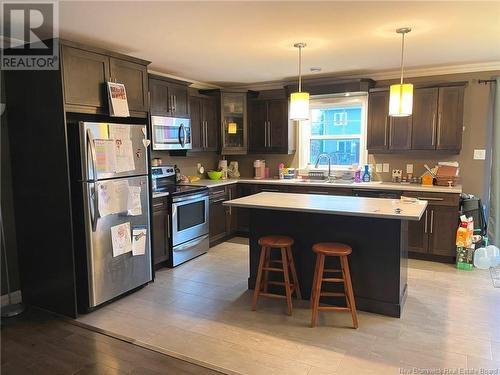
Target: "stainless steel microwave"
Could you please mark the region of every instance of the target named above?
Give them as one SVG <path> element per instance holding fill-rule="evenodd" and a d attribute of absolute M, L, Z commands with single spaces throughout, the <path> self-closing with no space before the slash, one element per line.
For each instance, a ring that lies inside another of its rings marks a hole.
<path fill-rule="evenodd" d="M 165 117 L 159 116 L 151 116 L 153 145 L 152 146 L 153 150 L 188 150 L 192 148 L 192 140 L 190 123 L 190 119 L 186 118 Z"/>

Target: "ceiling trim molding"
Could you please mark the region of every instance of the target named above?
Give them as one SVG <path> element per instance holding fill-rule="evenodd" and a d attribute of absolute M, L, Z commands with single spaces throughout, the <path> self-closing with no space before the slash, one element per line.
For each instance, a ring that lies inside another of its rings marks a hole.
<path fill-rule="evenodd" d="M 494 71 L 500 71 L 500 61 L 498 62 L 476 63 L 466 64 L 462 64 L 417 68 L 405 68 L 405 78 L 410 78 L 445 75 L 468 73 Z M 320 76 L 314 75 L 303 76 L 303 80 L 327 78 L 350 79 L 369 78 L 375 80 L 387 80 L 400 78 L 400 69 L 392 70 L 373 72 L 351 74 L 347 73 L 343 74 L 325 74 Z M 283 88 L 291 79 L 282 79 L 284 80 L 255 83 L 235 86 L 231 86 L 231 88 L 243 88 L 256 91 L 263 90 L 267 90 Z"/>
<path fill-rule="evenodd" d="M 149 73 L 161 76 L 178 80 L 183 81 L 191 82 L 191 83 L 190 87 L 200 89 L 218 89 L 222 87 L 216 85 L 204 82 L 193 80 L 188 78 L 175 75 L 171 74 L 164 73 L 157 71 L 149 69 L 148 68 L 148 73 Z"/>

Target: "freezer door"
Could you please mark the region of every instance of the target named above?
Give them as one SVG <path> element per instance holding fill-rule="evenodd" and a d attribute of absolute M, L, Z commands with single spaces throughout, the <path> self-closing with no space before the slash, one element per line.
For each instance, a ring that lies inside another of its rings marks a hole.
<path fill-rule="evenodd" d="M 99 217 L 98 211 L 99 209 L 98 196 L 94 193 L 99 190 L 101 184 L 110 182 L 89 182 L 83 183 L 84 204 L 85 210 L 86 240 L 89 296 L 88 306 L 92 308 L 152 280 L 149 212 L 148 199 L 148 176 L 141 176 L 124 179 L 119 179 L 114 181 L 127 181 L 130 186 L 141 186 L 140 198 L 142 211 L 141 215 L 131 216 L 126 212 Z M 142 227 L 147 229 L 146 246 L 145 254 L 133 256 L 131 252 L 114 257 L 112 244 L 111 227 L 130 222 L 131 232 L 134 227 Z"/>
<path fill-rule="evenodd" d="M 148 174 L 148 169 L 146 131 L 146 125 L 142 124 L 125 124 L 80 122 L 79 126 L 83 181 L 88 181 Z M 114 142 L 114 147 L 107 148 L 106 146 L 113 146 Z M 116 152 L 109 152 L 110 149 Z"/>

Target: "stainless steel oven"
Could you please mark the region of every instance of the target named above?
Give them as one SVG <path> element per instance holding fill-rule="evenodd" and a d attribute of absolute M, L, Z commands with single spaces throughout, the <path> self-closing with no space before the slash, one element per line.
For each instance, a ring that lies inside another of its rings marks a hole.
<path fill-rule="evenodd" d="M 167 117 L 157 116 L 151 116 L 152 132 L 153 150 L 187 150 L 192 148 L 190 119 L 184 118 Z"/>
<path fill-rule="evenodd" d="M 184 194 L 172 197 L 172 265 L 175 266 L 183 262 L 208 251 L 209 243 L 209 198 L 208 189 L 201 192 L 196 192 L 192 194 Z"/>

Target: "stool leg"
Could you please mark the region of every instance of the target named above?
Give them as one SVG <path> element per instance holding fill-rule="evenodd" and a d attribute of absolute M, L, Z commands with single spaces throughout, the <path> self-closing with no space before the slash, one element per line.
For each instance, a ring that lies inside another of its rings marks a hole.
<path fill-rule="evenodd" d="M 263 289 L 264 293 L 267 293 L 268 291 L 269 271 L 267 270 L 264 271 L 263 285 Z M 265 257 L 265 268 L 270 267 L 271 249 L 272 248 L 266 248 Z"/>
<path fill-rule="evenodd" d="M 319 254 L 318 256 L 317 254 L 315 263 L 313 280 L 311 289 L 310 304 L 311 309 L 313 308 L 314 304 L 314 300 L 316 284 L 318 276 L 318 273 L 320 257 Z"/>
<path fill-rule="evenodd" d="M 259 261 L 257 276 L 255 284 L 253 299 L 252 310 L 255 311 L 257 307 L 258 298 L 260 293 L 263 268 L 265 257 L 266 251 L 266 247 L 262 246 Z"/>
<path fill-rule="evenodd" d="M 296 270 L 293 256 L 291 247 L 287 247 L 286 249 L 289 260 L 292 277 L 293 278 L 294 290 L 296 294 L 297 299 L 301 301 L 301 293 L 298 279 Z"/>
<path fill-rule="evenodd" d="M 288 263 L 286 251 L 286 248 L 281 248 L 281 255 L 283 268 L 284 276 L 285 290 L 286 294 L 287 306 L 287 314 L 290 315 L 292 314 L 292 305 L 291 292 L 289 275 L 288 270 Z"/>
<path fill-rule="evenodd" d="M 347 257 L 342 255 L 340 258 L 342 269 L 344 273 L 345 277 L 344 283 L 347 296 L 349 300 L 349 305 L 351 312 L 353 324 L 354 328 L 358 328 L 358 321 L 356 308 L 351 279 Z"/>
<path fill-rule="evenodd" d="M 312 312 L 311 327 L 315 327 L 316 325 L 318 315 L 320 299 L 321 287 L 322 283 L 323 273 L 325 257 L 323 254 L 318 254 L 317 268 L 315 271 L 316 276 L 316 280 L 314 288 L 314 296 Z"/>

